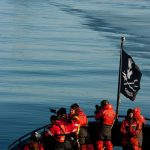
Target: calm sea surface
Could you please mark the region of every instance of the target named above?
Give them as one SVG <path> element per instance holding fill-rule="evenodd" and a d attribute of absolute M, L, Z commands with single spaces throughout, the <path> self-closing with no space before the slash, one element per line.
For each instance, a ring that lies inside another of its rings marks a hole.
<path fill-rule="evenodd" d="M 120 42 L 120 36 L 126 36 L 125 48 L 127 53 L 131 55 L 142 71 L 141 88 L 134 103 L 130 101 L 121 94 L 121 103 L 119 109 L 119 114 L 125 114 L 128 108 L 137 106 L 141 107 L 143 115 L 150 118 L 150 52 L 150 0 L 128 0 L 124 1 L 120 0 L 60 0 L 0 0 L 0 150 L 6 150 L 8 145 L 15 140 L 26 133 L 34 129 L 49 123 L 49 115 L 50 117 L 49 107 L 53 108 L 66 107 L 69 111 L 69 106 L 75 102 L 79 103 L 88 115 L 93 115 L 95 104 L 99 104 L 100 100 L 107 98 L 116 107 L 118 77 Z"/>

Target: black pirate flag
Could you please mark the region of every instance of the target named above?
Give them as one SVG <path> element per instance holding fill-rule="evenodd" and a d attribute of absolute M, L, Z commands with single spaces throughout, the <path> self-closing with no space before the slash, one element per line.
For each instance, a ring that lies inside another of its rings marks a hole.
<path fill-rule="evenodd" d="M 123 49 L 122 52 L 122 62 L 121 79 L 121 90 L 120 92 L 125 96 L 131 100 L 134 101 L 137 93 L 140 88 L 140 82 L 142 74 L 139 68 L 135 63 L 130 55 L 128 55 Z"/>

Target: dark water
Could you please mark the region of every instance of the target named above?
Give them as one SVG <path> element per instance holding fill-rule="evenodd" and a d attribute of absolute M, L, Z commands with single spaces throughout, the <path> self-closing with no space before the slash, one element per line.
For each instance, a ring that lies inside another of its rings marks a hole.
<path fill-rule="evenodd" d="M 150 118 L 149 112 L 150 104 L 150 76 L 150 16 L 150 2 L 147 0 L 129 0 L 125 1 L 119 0 L 96 0 L 92 1 L 86 0 L 60 0 L 1 0 L 0 3 L 0 150 L 5 150 L 9 144 L 19 137 L 32 130 L 48 123 L 50 114 L 48 108 L 58 108 L 64 106 L 69 110 L 70 103 L 78 102 L 88 115 L 93 114 L 94 109 L 94 105 L 99 103 L 101 99 L 108 98 L 115 108 L 116 104 L 119 60 L 120 42 L 120 37 L 125 35 L 126 39 L 125 46 L 126 51 L 130 54 L 141 69 L 143 74 L 141 84 L 141 89 L 138 94 L 135 102 L 130 101 L 121 95 L 121 103 L 119 109 L 119 114 L 124 114 L 128 108 L 137 106 L 141 107 L 143 115 Z"/>

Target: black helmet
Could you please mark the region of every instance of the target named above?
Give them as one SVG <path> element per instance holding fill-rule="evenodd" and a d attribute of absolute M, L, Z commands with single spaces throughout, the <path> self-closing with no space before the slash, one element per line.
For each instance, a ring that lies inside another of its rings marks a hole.
<path fill-rule="evenodd" d="M 109 101 L 107 100 L 103 100 L 102 99 L 101 104 L 102 107 L 107 105 L 108 103 L 109 105 Z"/>

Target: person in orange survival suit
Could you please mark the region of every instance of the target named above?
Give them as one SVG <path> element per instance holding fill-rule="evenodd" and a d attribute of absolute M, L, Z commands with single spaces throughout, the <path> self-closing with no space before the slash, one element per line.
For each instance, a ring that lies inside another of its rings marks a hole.
<path fill-rule="evenodd" d="M 75 103 L 70 106 L 73 107 L 74 107 L 74 110 L 75 108 L 79 119 L 80 126 L 86 126 L 88 123 L 88 119 L 85 113 L 84 112 L 77 103 Z"/>
<path fill-rule="evenodd" d="M 75 106 L 74 104 L 70 106 L 70 114 L 68 116 L 68 122 L 72 124 L 73 125 L 72 128 L 72 134 L 73 132 L 72 136 L 72 140 L 73 140 L 75 144 L 74 143 L 73 149 L 80 149 L 79 138 L 80 124 L 80 120 L 78 116 L 78 107 L 75 103 Z"/>
<path fill-rule="evenodd" d="M 113 109 L 113 107 L 109 102 L 108 100 L 102 100 L 101 103 L 101 107 L 98 113 L 95 114 L 95 119 L 99 121 L 99 125 L 97 131 L 98 129 L 97 134 L 98 132 L 96 144 L 97 146 L 97 150 L 103 150 L 104 146 L 106 150 L 112 150 L 113 148 L 113 146 L 111 140 L 111 132 L 112 128 L 115 118 L 115 113 Z"/>
<path fill-rule="evenodd" d="M 75 103 L 70 106 L 74 107 L 75 110 L 76 108 L 76 113 L 79 119 L 80 128 L 79 133 L 79 137 L 80 149 L 83 150 L 93 150 L 94 148 L 93 144 L 89 144 L 90 139 L 89 134 L 89 132 L 87 128 L 88 120 L 87 116 L 81 108 L 77 103 Z"/>
<path fill-rule="evenodd" d="M 24 146 L 23 150 L 44 150 L 44 147 L 40 140 L 41 136 L 38 132 L 33 132 L 35 133 L 32 133 L 31 137 L 31 141 Z"/>
<path fill-rule="evenodd" d="M 145 123 L 146 122 L 144 117 L 145 116 L 141 115 L 141 109 L 138 107 L 137 107 L 133 109 L 133 114 L 135 119 L 139 122 L 140 128 L 138 136 L 139 146 L 139 150 L 142 150 L 143 137 L 143 133 L 142 130 Z"/>
<path fill-rule="evenodd" d="M 72 150 L 72 145 L 70 139 L 70 134 L 72 134 L 72 133 L 77 131 L 77 128 L 74 127 L 74 122 L 68 122 L 67 113 L 66 112 L 66 108 L 63 107 L 59 109 L 59 119 L 65 126 L 65 139 L 64 143 L 65 147 L 65 150 Z"/>
<path fill-rule="evenodd" d="M 45 136 L 49 136 L 49 134 L 52 138 L 53 136 L 53 141 L 51 141 L 52 143 L 51 149 L 56 150 L 65 150 L 64 142 L 65 138 L 65 126 L 63 122 L 57 119 L 57 116 L 53 115 L 52 115 L 50 119 L 52 124 L 49 128 L 44 134 Z"/>
<path fill-rule="evenodd" d="M 132 109 L 128 109 L 126 117 L 123 121 L 121 125 L 122 140 L 122 144 L 123 150 L 139 150 L 138 147 L 138 136 L 140 128 L 140 126 L 138 122 L 138 120 L 137 122 L 133 116 L 133 111 Z"/>

